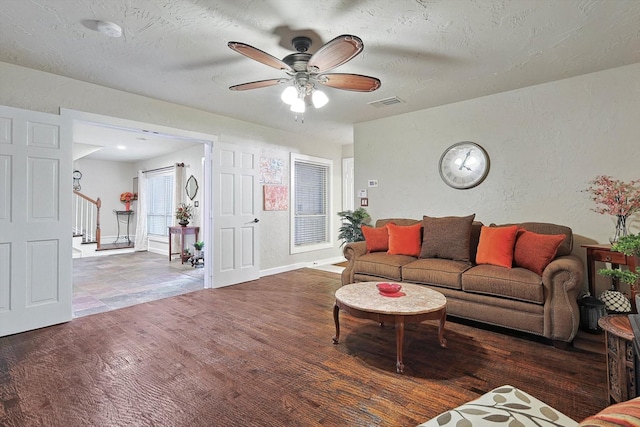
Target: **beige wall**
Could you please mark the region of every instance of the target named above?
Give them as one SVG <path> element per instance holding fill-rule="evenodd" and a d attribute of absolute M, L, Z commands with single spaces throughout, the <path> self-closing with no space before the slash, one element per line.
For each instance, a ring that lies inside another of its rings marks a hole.
<path fill-rule="evenodd" d="M 374 219 L 394 216 L 420 218 L 424 214 L 436 216 L 476 214 L 476 218 L 486 224 L 527 221 L 546 221 L 570 226 L 575 233 L 574 252 L 584 258 L 583 243 L 606 243 L 614 227 L 613 218 L 592 212 L 593 204 L 584 190 L 590 180 L 601 173 L 625 180 L 640 179 L 640 63 L 606 71 L 535 86 L 356 125 L 354 135 L 356 190 L 366 188 L 367 179 L 377 179 L 380 187 L 368 189 L 369 211 Z M 438 162 L 443 151 L 453 143 L 464 140 L 475 141 L 489 152 L 491 167 L 487 180 L 477 187 L 467 190 L 454 190 L 443 183 L 438 172 Z M 636 219 L 633 230 L 638 231 L 640 224 Z"/>
<path fill-rule="evenodd" d="M 293 152 L 330 159 L 334 162 L 333 198 L 332 203 L 335 213 L 341 205 L 341 188 L 340 183 L 342 146 L 310 135 L 297 135 L 149 98 L 22 67 L 0 62 L 0 104 L 25 109 L 58 114 L 61 107 L 69 109 L 215 135 L 221 143 L 248 144 L 259 149 L 264 156 L 284 158 L 289 163 L 289 154 Z M 334 248 L 325 250 L 293 255 L 289 255 L 289 211 L 262 212 L 261 223 L 261 270 L 276 269 L 340 256 L 339 243 L 336 239 Z M 337 219 L 336 215 L 332 229 L 336 237 Z M 288 185 L 288 171 L 286 177 Z"/>

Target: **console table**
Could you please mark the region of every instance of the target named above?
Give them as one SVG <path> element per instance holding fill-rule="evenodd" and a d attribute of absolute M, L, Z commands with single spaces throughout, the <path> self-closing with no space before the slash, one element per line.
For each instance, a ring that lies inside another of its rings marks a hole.
<path fill-rule="evenodd" d="M 636 357 L 633 344 L 634 334 L 629 319 L 627 315 L 609 315 L 601 317 L 598 321 L 599 326 L 605 331 L 606 343 L 607 374 L 608 394 L 611 404 L 628 400 L 637 396 L 636 385 Z"/>
<path fill-rule="evenodd" d="M 195 241 L 198 242 L 199 227 L 195 226 L 169 226 L 169 260 L 172 261 L 172 255 L 178 254 L 180 255 L 181 263 L 184 263 L 185 259 L 183 256 L 184 250 L 184 239 L 185 235 L 195 235 Z M 172 234 L 180 235 L 180 252 L 172 252 Z"/>
<path fill-rule="evenodd" d="M 627 265 L 630 271 L 636 272 L 637 264 L 636 257 L 632 256 L 627 256 L 619 252 L 611 251 L 611 245 L 597 244 L 599 245 L 581 245 L 587 250 L 587 266 L 589 291 L 591 296 L 597 297 L 595 285 L 597 271 L 595 267 L 595 261 L 611 263 L 612 268 L 617 268 L 621 265 Z M 614 280 L 614 285 L 617 290 L 617 282 Z"/>
<path fill-rule="evenodd" d="M 120 238 L 125 239 L 128 244 L 132 243 L 129 237 L 130 220 L 135 211 L 129 210 L 121 211 L 117 210 L 113 210 L 116 216 L 117 224 L 117 237 L 114 243 L 117 243 Z M 126 224 L 126 236 L 121 235 L 120 226 L 122 224 Z"/>

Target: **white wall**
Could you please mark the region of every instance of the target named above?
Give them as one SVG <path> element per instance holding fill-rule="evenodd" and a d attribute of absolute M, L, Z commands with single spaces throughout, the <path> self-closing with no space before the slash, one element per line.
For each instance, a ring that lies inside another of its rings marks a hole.
<path fill-rule="evenodd" d="M 58 114 L 61 107 L 81 111 L 160 125 L 218 136 L 220 142 L 247 144 L 260 149 L 263 154 L 282 157 L 288 161 L 290 151 L 330 159 L 334 161 L 333 209 L 336 213 L 341 203 L 341 188 L 340 183 L 342 146 L 331 141 L 321 139 L 311 134 L 301 136 L 217 115 L 194 109 L 51 74 L 0 62 L 0 74 L 2 78 L 2 89 L 0 93 L 0 105 Z M 263 212 L 261 220 L 261 270 L 272 269 L 340 256 L 339 243 L 336 239 L 334 248 L 325 250 L 293 255 L 289 255 L 289 211 Z M 336 236 L 337 215 L 332 230 Z M 274 102 L 280 102 L 275 96 Z"/>
<path fill-rule="evenodd" d="M 354 131 L 356 194 L 358 189 L 369 189 L 369 212 L 374 220 L 386 217 L 404 217 L 421 218 L 423 214 L 435 216 L 476 214 L 476 218 L 486 224 L 528 221 L 552 222 L 570 226 L 575 234 L 574 253 L 585 259 L 582 243 L 607 243 L 614 226 L 614 218 L 592 212 L 594 205 L 583 190 L 596 175 L 607 174 L 626 181 L 640 178 L 640 63 L 614 69 L 374 121 L 357 124 Z M 438 162 L 443 151 L 453 143 L 464 140 L 475 141 L 489 152 L 491 168 L 487 179 L 477 187 L 469 190 L 454 190 L 443 183 L 438 172 Z M 379 179 L 379 188 L 366 188 L 368 179 Z M 639 222 L 635 221 L 633 230 L 638 231 Z"/>

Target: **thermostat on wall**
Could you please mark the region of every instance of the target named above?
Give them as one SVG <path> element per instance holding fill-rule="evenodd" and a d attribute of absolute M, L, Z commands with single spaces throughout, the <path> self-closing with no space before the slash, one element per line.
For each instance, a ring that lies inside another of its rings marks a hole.
<path fill-rule="evenodd" d="M 378 180 L 376 179 L 372 179 L 368 180 L 368 187 L 378 187 Z"/>

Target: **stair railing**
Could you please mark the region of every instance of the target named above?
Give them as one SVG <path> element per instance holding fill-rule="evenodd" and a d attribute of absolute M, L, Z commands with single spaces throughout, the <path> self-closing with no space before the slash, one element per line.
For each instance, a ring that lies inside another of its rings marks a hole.
<path fill-rule="evenodd" d="M 100 198 L 92 199 L 78 191 L 74 190 L 73 205 L 74 212 L 73 231 L 74 236 L 82 235 L 82 243 L 96 243 L 96 249 L 100 249 L 100 214 L 101 202 Z"/>

